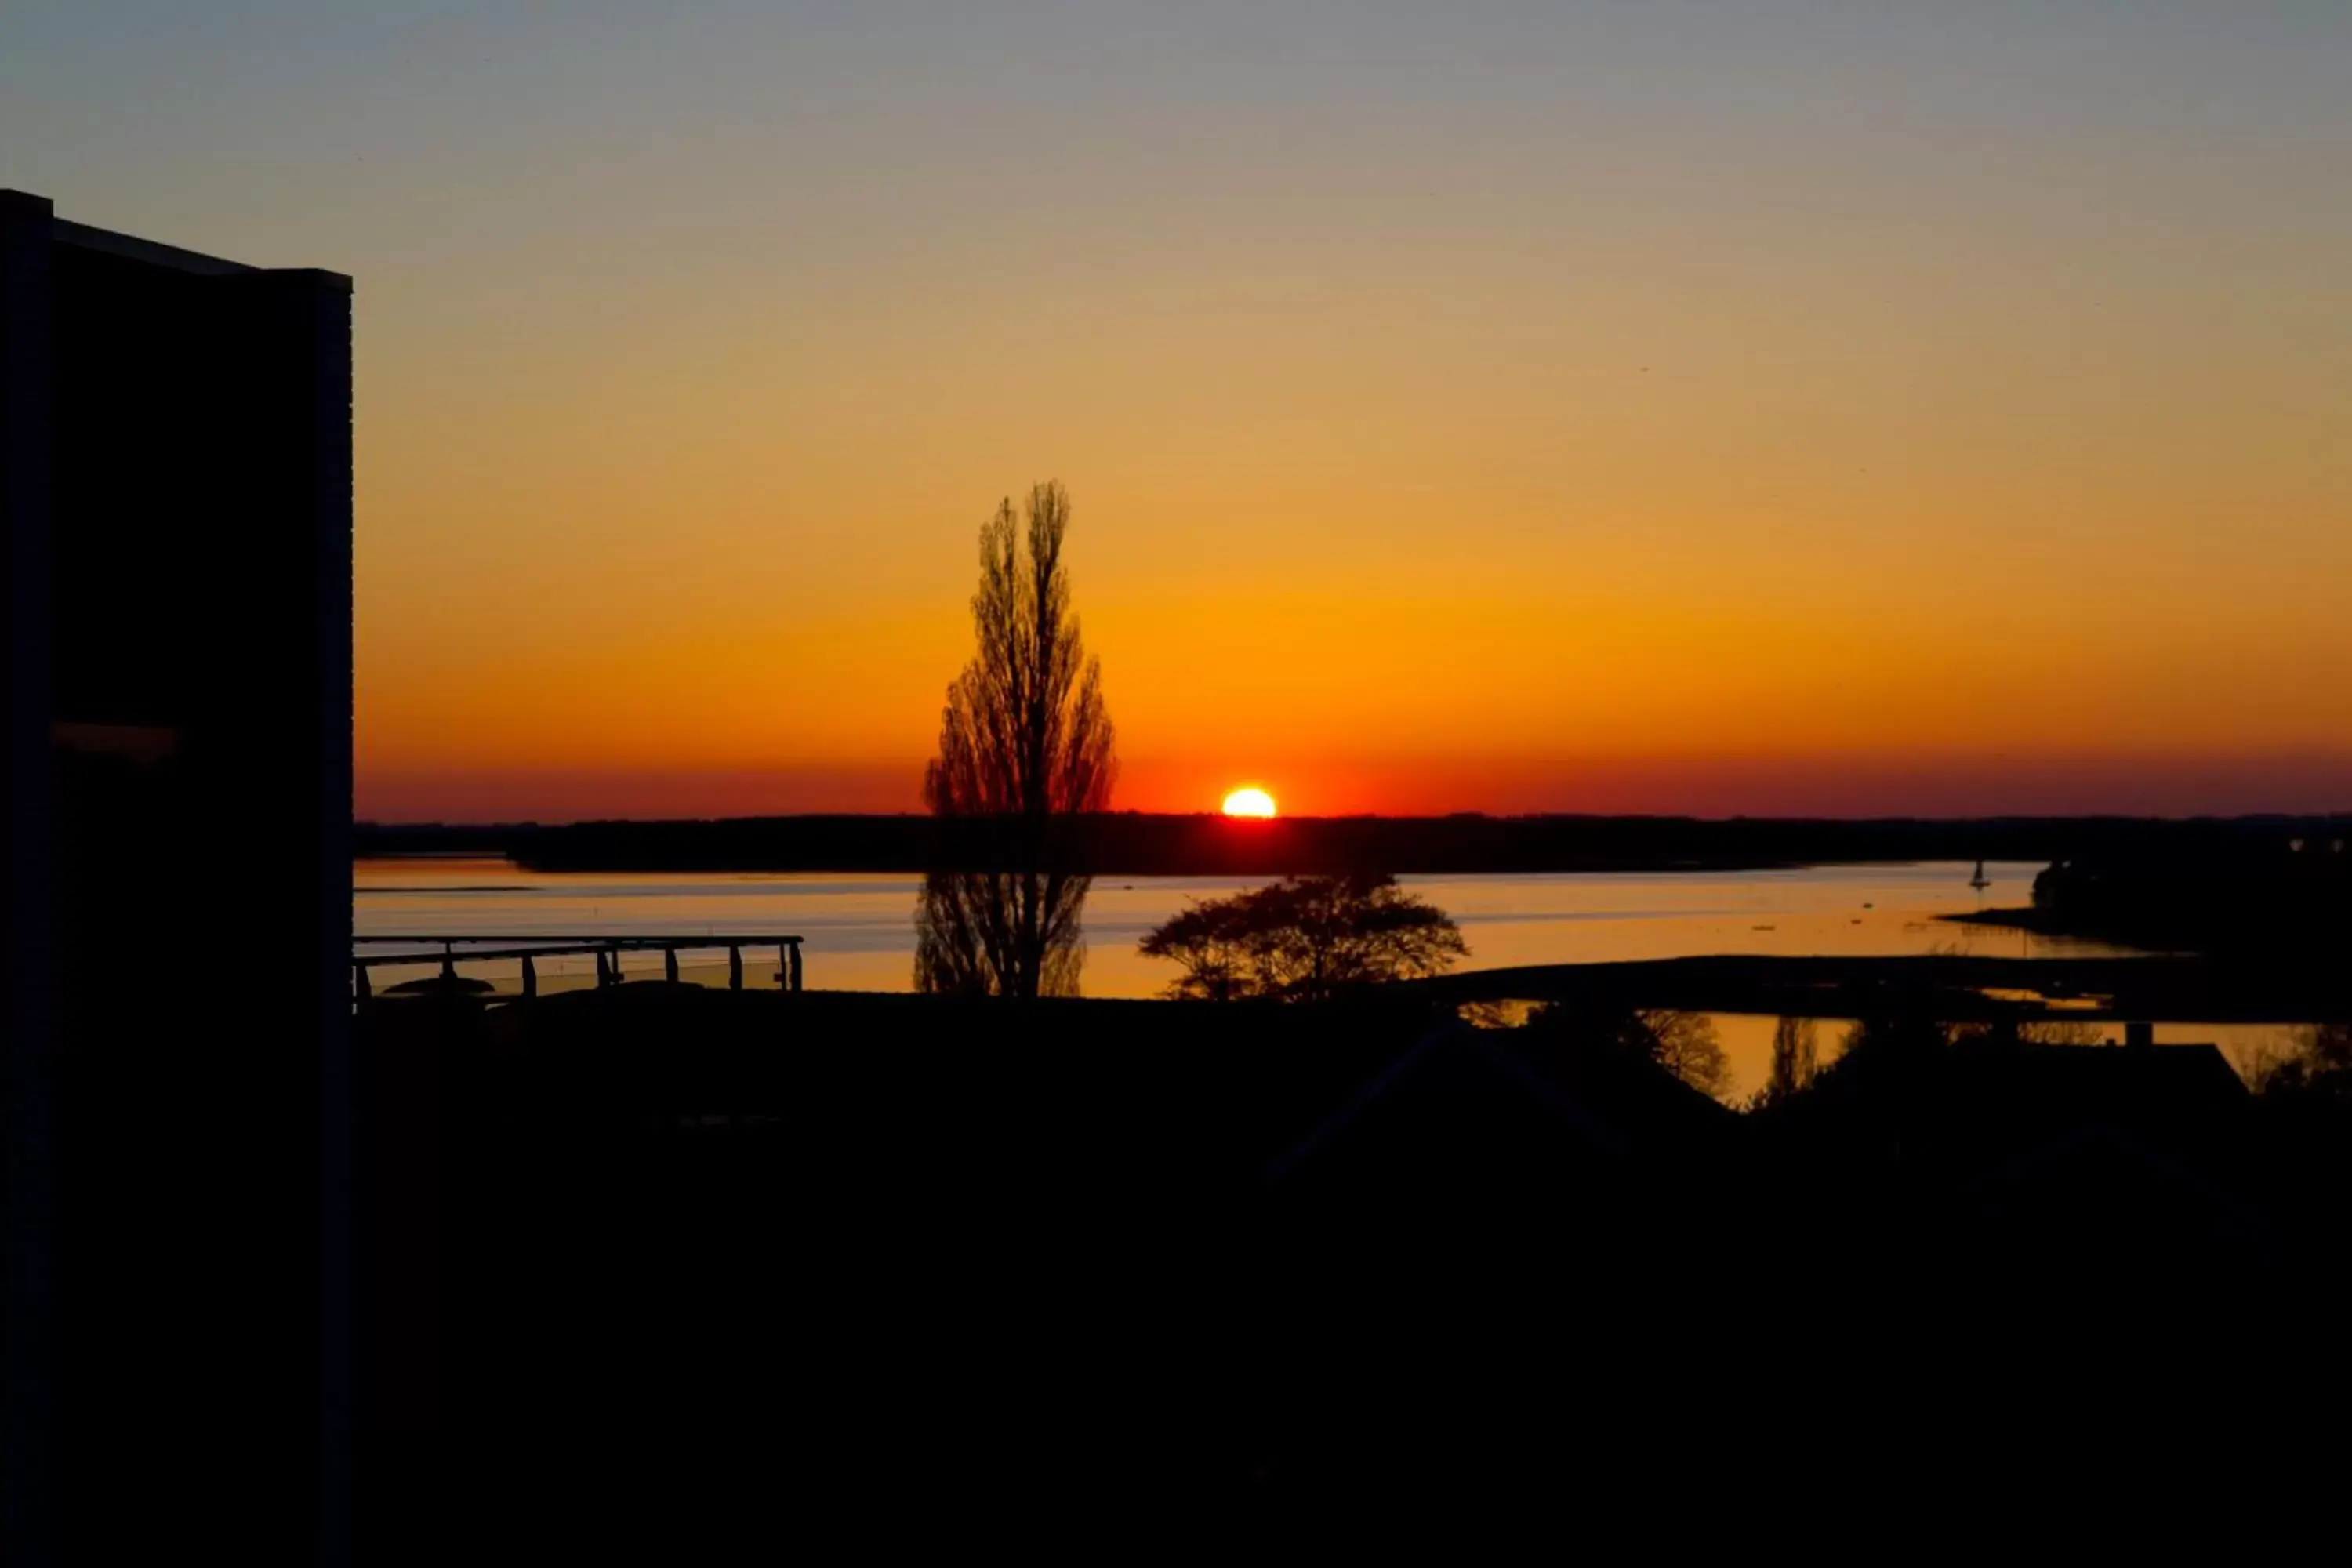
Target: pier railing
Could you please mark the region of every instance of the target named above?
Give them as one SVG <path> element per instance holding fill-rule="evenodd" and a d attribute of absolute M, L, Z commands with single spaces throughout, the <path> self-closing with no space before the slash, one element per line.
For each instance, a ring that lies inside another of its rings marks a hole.
<path fill-rule="evenodd" d="M 505 933 L 491 935 L 428 934 L 425 935 L 374 934 L 353 937 L 353 947 L 398 947 L 418 951 L 352 953 L 355 1000 L 365 1002 L 373 998 L 372 969 L 440 965 L 439 980 L 452 984 L 459 980 L 458 964 L 520 961 L 522 996 L 538 994 L 537 960 L 583 955 L 593 957 L 598 988 L 621 984 L 620 955 L 628 952 L 661 952 L 665 958 L 665 978 L 674 984 L 680 979 L 679 953 L 723 951 L 728 954 L 730 990 L 744 989 L 744 952 L 773 949 L 778 956 L 777 984 L 791 994 L 803 990 L 802 937 L 793 935 L 760 933 L 747 934 L 545 936 Z"/>

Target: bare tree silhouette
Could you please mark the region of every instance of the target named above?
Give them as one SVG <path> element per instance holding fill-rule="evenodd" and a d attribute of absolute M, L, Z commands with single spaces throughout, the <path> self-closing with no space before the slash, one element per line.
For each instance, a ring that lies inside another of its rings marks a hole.
<path fill-rule="evenodd" d="M 1536 1009 L 1526 1025 L 1530 1041 L 1550 1040 L 1580 1051 L 1650 1063 L 1718 1100 L 1727 1097 L 1732 1082 L 1731 1066 L 1712 1020 L 1703 1014 L 1661 1009 L 1630 1009 L 1606 1002 L 1551 1002 Z"/>
<path fill-rule="evenodd" d="M 1115 733 L 1102 697 L 1098 661 L 1086 657 L 1062 557 L 1072 509 L 1065 488 L 1053 480 L 1033 487 L 1020 520 L 1007 498 L 980 532 L 981 580 L 971 602 L 977 652 L 947 693 L 938 755 L 926 768 L 926 806 L 940 818 L 992 818 L 1003 830 L 995 842 L 1003 862 L 989 869 L 939 868 L 927 875 L 917 911 L 916 988 L 922 992 L 1017 997 L 1076 994 L 1084 952 L 1079 920 L 1090 882 L 1079 866 L 1073 817 L 1107 807 L 1116 776 Z"/>
<path fill-rule="evenodd" d="M 1811 1081 L 1819 1068 L 1818 1028 L 1813 1019 L 1781 1016 L 1776 1022 L 1772 1043 L 1769 1079 L 1758 1099 L 1759 1104 L 1785 1100 L 1801 1091 Z"/>
<path fill-rule="evenodd" d="M 1643 1045 L 1653 1060 L 1692 1087 L 1720 1100 L 1727 1094 L 1732 1080 L 1729 1062 L 1712 1020 L 1702 1014 L 1673 1010 L 1643 1010 L 1633 1014 L 1634 1039 Z"/>
<path fill-rule="evenodd" d="M 2021 1043 L 2032 1045 L 2082 1047 L 2097 1046 L 2106 1043 L 2107 1032 L 2098 1025 L 2076 1020 L 2058 1020 L 2021 1021 L 2015 1027 L 2016 1037 Z"/>
<path fill-rule="evenodd" d="M 2237 1053 L 2237 1067 L 2255 1091 L 2267 1097 L 2319 1099 L 2352 1103 L 2352 1025 L 2339 1022 L 2275 1031 L 2272 1041 Z"/>

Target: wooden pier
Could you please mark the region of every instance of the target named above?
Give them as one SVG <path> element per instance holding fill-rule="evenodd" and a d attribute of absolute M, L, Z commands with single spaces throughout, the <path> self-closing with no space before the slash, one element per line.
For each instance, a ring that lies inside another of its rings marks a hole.
<path fill-rule="evenodd" d="M 803 991 L 802 938 L 796 935 L 760 933 L 666 936 L 596 935 L 593 936 L 404 934 L 353 936 L 353 947 L 399 947 L 422 951 L 352 953 L 354 1000 L 363 1003 L 373 999 L 372 969 L 440 964 L 440 981 L 453 984 L 460 980 L 458 964 L 520 961 L 523 997 L 538 995 L 538 959 L 583 955 L 593 957 L 599 989 L 621 984 L 620 956 L 626 952 L 661 952 L 665 958 L 665 978 L 672 984 L 680 981 L 679 953 L 725 951 L 729 957 L 730 990 L 744 989 L 744 952 L 774 949 L 778 954 L 777 985 L 791 994 Z"/>

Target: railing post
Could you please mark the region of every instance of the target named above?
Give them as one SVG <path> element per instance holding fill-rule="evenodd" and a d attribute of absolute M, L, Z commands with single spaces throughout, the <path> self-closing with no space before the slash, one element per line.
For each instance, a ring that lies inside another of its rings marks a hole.
<path fill-rule="evenodd" d="M 726 949 L 730 991 L 746 989 L 745 952 L 773 944 L 779 958 L 775 979 L 780 990 L 791 995 L 805 989 L 803 944 L 799 936 L 711 936 L 702 941 L 663 935 L 607 934 L 572 938 L 547 935 L 500 940 L 490 936 L 353 937 L 352 991 L 355 1001 L 372 1000 L 376 993 L 371 968 L 380 963 L 404 966 L 432 962 L 428 954 L 404 951 L 366 958 L 358 951 L 365 942 L 440 943 L 437 983 L 431 988 L 454 992 L 461 988 L 491 989 L 467 979 L 457 971 L 457 943 L 468 943 L 465 957 L 470 961 L 516 960 L 520 964 L 522 998 L 535 998 L 540 994 L 538 958 L 584 953 L 594 962 L 596 988 L 619 987 L 625 983 L 622 960 L 627 952 L 660 950 L 667 984 L 685 984 L 683 953 L 688 950 Z"/>

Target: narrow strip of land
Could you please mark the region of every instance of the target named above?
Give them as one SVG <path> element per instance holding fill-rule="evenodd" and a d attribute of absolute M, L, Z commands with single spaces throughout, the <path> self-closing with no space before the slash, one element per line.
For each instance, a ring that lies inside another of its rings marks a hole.
<path fill-rule="evenodd" d="M 1074 819 L 1069 851 L 1097 874 L 1262 877 L 1370 869 L 1403 874 L 1753 869 L 1832 863 L 1985 860 L 2042 862 L 2087 854 L 2148 865 L 2228 856 L 2292 835 L 2328 840 L 2352 833 L 2352 817 L 2162 821 L 2119 818 L 2032 818 L 1833 820 L 1598 816 L 1291 817 L 1259 821 L 1202 815 L 1100 813 Z M 359 825 L 354 838 L 360 854 L 495 854 L 538 871 L 917 871 L 994 868 L 1015 862 L 1028 838 L 995 818 L 841 815 L 692 821 L 493 825 Z"/>
<path fill-rule="evenodd" d="M 1486 1001 L 1572 1002 L 1632 1007 L 1853 1018 L 1909 1010 L 1954 1021 L 2034 1018 L 2197 1023 L 2300 1023 L 2352 1019 L 2352 987 L 2333 975 L 2295 974 L 2195 956 L 2015 959 L 1969 956 L 1800 957 L 1722 955 L 1655 960 L 1471 970 L 1410 984 L 1410 989 L 1454 1003 Z"/>

